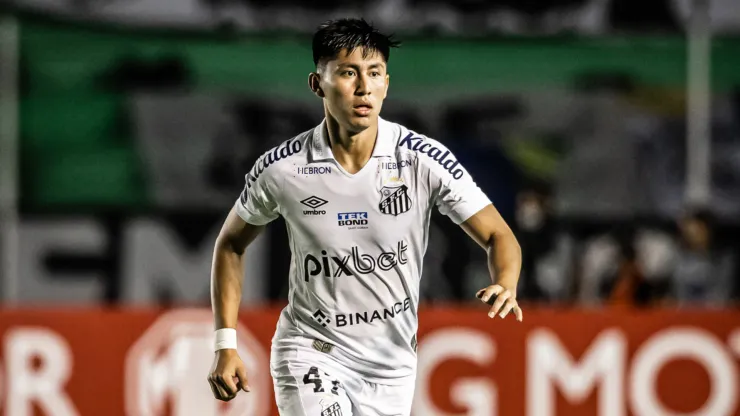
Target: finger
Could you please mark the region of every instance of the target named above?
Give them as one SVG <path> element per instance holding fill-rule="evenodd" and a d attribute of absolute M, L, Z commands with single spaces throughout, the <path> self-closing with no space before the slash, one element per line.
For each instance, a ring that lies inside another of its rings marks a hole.
<path fill-rule="evenodd" d="M 483 288 L 476 292 L 476 297 L 480 299 L 482 299 L 481 298 L 485 292 L 486 288 Z"/>
<path fill-rule="evenodd" d="M 238 385 L 242 389 L 247 392 L 251 391 L 249 386 L 245 367 L 243 366 L 239 366 L 236 370 L 237 376 L 239 380 Z"/>
<path fill-rule="evenodd" d="M 224 401 L 226 401 L 230 400 L 230 396 L 222 385 L 218 382 L 218 378 L 214 377 L 211 381 L 212 386 L 212 390 L 215 389 L 215 395 L 217 399 Z"/>
<path fill-rule="evenodd" d="M 214 383 L 209 376 L 208 381 L 209 386 L 211 389 L 213 394 L 216 399 L 221 399 L 220 393 L 218 391 Z"/>
<path fill-rule="evenodd" d="M 227 375 L 221 375 L 216 376 L 216 383 L 219 387 L 223 388 L 227 396 L 232 398 L 238 391 L 236 385 L 233 380 L 233 376 Z"/>
<path fill-rule="evenodd" d="M 509 298 L 503 307 L 499 314 L 502 320 L 503 319 L 509 314 L 516 305 L 516 301 L 514 299 L 510 298 Z"/>
<path fill-rule="evenodd" d="M 520 307 L 517 305 L 516 307 L 515 305 L 514 312 L 516 317 L 519 322 L 522 322 L 523 320 L 523 313 Z"/>
<path fill-rule="evenodd" d="M 480 299 L 484 302 L 488 303 L 491 298 L 495 296 L 499 296 L 504 290 L 501 286 L 497 285 L 492 285 L 485 289 L 483 294 Z"/>
<path fill-rule="evenodd" d="M 493 286 L 488 288 L 484 288 L 480 298 L 482 302 L 488 305 L 493 305 L 499 293 L 503 291 L 503 289 L 498 287 Z"/>
<path fill-rule="evenodd" d="M 236 394 L 231 394 L 219 383 L 215 383 L 220 395 L 220 400 L 227 402 L 231 400 L 236 397 Z"/>
<path fill-rule="evenodd" d="M 500 293 L 497 298 L 489 312 L 488 316 L 492 319 L 496 315 L 506 301 L 511 297 L 511 293 L 509 291 L 505 291 Z"/>
<path fill-rule="evenodd" d="M 498 296 L 497 294 L 493 294 L 485 303 L 490 306 L 492 306 L 496 300 Z"/>

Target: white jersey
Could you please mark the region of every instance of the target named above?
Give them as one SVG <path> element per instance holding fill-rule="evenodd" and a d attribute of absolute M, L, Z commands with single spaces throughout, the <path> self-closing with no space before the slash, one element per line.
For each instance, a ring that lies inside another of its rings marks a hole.
<path fill-rule="evenodd" d="M 289 280 L 289 302 L 281 314 L 273 342 L 273 352 L 315 340 L 337 363 L 357 371 L 367 380 L 386 384 L 415 374 L 419 289 L 423 258 L 427 246 L 430 217 L 435 206 L 458 225 L 486 206 L 490 201 L 448 149 L 437 141 L 416 133 L 398 124 L 379 119 L 378 134 L 372 157 L 359 172 L 350 175 L 333 157 L 324 120 L 319 126 L 279 145 L 261 156 L 246 177 L 246 187 L 236 205 L 239 216 L 249 224 L 264 225 L 281 216 L 285 219 L 292 255 Z"/>

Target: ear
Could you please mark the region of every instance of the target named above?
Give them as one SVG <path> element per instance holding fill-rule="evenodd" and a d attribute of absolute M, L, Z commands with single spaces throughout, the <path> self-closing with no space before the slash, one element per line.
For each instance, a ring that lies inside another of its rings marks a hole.
<path fill-rule="evenodd" d="M 324 98 L 325 95 L 320 85 L 320 75 L 314 71 L 309 74 L 308 81 L 309 87 L 314 94 L 320 98 Z"/>
<path fill-rule="evenodd" d="M 386 74 L 385 79 L 385 87 L 383 100 L 384 99 L 388 96 L 387 95 L 389 87 L 390 75 L 388 74 Z"/>

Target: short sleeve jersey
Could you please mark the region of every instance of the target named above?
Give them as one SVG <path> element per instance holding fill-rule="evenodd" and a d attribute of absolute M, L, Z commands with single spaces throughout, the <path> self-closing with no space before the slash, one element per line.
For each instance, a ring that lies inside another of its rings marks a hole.
<path fill-rule="evenodd" d="M 416 336 L 418 321 L 419 282 L 422 274 L 423 257 L 427 246 L 430 217 L 434 207 L 459 225 L 491 202 L 450 151 L 439 142 L 394 123 L 379 118 L 378 135 L 371 158 L 359 172 L 350 175 L 333 157 L 324 120 L 320 125 L 281 144 L 262 155 L 247 175 L 245 188 L 236 204 L 237 213 L 247 223 L 264 226 L 281 215 L 286 223 L 292 257 L 289 275 L 289 302 L 281 314 L 273 342 L 273 350 L 278 346 L 304 345 L 317 340 L 333 347 L 324 350 L 337 362 L 359 372 L 369 381 L 392 384 L 392 380 L 414 375 L 416 367 Z"/>

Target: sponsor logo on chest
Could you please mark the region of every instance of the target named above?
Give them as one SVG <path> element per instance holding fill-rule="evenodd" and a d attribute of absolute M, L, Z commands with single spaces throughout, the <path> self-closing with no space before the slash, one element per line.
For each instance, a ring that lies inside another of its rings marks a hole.
<path fill-rule="evenodd" d="M 343 213 L 338 213 L 337 215 L 338 225 L 346 227 L 351 230 L 354 229 L 367 229 L 369 221 L 367 212 L 347 212 Z"/>
<path fill-rule="evenodd" d="M 311 277 L 321 276 L 330 277 L 352 276 L 358 274 L 368 274 L 376 271 L 376 267 L 382 271 L 388 271 L 399 265 L 405 265 L 408 261 L 407 254 L 408 244 L 402 240 L 397 242 L 397 247 L 386 250 L 376 255 L 372 255 L 361 252 L 358 246 L 351 247 L 350 254 L 344 255 L 335 255 L 331 254 L 326 250 L 321 250 L 321 256 L 317 257 L 311 254 L 306 254 L 303 260 L 303 273 L 305 282 L 309 282 Z"/>
<path fill-rule="evenodd" d="M 331 174 L 333 169 L 329 166 L 310 166 L 306 167 L 296 167 L 297 174 L 302 175 L 318 175 Z"/>
<path fill-rule="evenodd" d="M 407 160 L 397 160 L 399 161 L 386 162 L 382 162 L 380 163 L 380 167 L 385 170 L 395 170 L 411 166 L 411 162 Z"/>
<path fill-rule="evenodd" d="M 451 174 L 453 178 L 457 180 L 463 177 L 464 173 L 458 162 L 449 150 L 443 150 L 437 147 L 420 137 L 415 137 L 410 133 L 399 141 L 398 147 L 405 147 L 410 150 L 425 154 L 440 165 Z"/>

